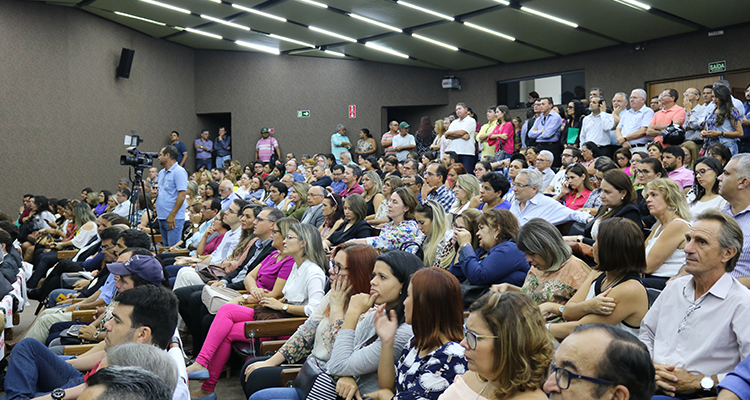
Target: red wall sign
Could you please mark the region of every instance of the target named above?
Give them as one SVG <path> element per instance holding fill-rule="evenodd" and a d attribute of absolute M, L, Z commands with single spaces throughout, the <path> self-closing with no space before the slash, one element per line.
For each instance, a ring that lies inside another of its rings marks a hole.
<path fill-rule="evenodd" d="M 350 105 L 349 104 L 348 109 L 349 118 L 356 118 L 356 105 Z"/>

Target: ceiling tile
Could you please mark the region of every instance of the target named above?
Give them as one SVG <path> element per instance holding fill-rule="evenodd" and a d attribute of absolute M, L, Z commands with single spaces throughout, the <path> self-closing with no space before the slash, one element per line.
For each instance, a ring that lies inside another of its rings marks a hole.
<path fill-rule="evenodd" d="M 649 5 L 680 17 L 700 24 L 712 28 L 718 28 L 743 23 L 750 21 L 750 1 L 744 0 L 722 0 L 719 2 L 692 0 L 683 0 L 679 1 L 667 0 L 641 0 Z"/>

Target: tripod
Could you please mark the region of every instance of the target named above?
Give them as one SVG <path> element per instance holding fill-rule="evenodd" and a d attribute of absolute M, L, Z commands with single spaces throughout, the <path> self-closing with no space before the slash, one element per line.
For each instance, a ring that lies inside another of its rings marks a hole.
<path fill-rule="evenodd" d="M 140 195 L 146 196 L 145 185 L 143 179 L 143 167 L 137 166 L 139 167 L 134 167 L 135 176 L 132 180 L 131 204 L 128 216 L 128 220 L 133 228 L 138 225 L 138 207 L 140 203 Z M 154 222 L 153 215 L 149 206 L 148 199 L 145 199 L 146 206 L 145 211 L 150 225 Z M 152 245 L 152 251 L 156 252 L 157 249 L 155 240 L 154 229 L 150 228 L 150 233 Z"/>

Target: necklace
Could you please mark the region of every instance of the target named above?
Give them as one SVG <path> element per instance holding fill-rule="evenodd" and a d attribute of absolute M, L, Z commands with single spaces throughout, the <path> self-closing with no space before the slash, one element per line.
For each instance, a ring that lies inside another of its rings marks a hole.
<path fill-rule="evenodd" d="M 482 393 L 486 388 L 489 385 L 490 381 L 486 382 L 482 389 L 480 391 L 477 395 L 476 399 L 474 400 L 478 400 L 481 396 Z"/>

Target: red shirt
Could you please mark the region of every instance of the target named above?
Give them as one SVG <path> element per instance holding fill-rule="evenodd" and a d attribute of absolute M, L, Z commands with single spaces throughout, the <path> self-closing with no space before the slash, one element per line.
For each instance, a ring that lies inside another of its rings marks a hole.
<path fill-rule="evenodd" d="M 577 210 L 583 207 L 590 195 L 592 191 L 584 188 L 582 192 L 576 197 L 577 192 L 570 192 L 566 195 L 564 205 L 569 208 L 573 210 Z"/>

